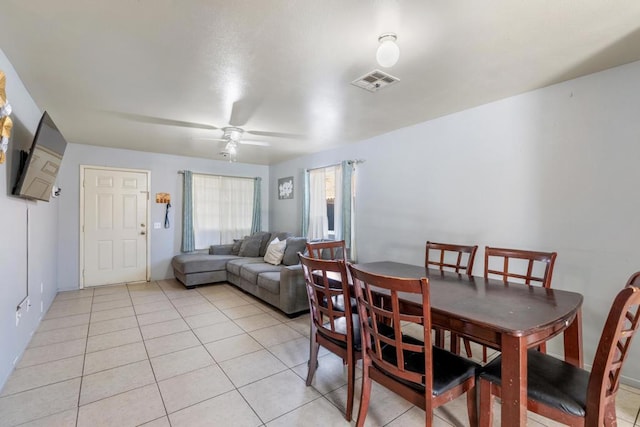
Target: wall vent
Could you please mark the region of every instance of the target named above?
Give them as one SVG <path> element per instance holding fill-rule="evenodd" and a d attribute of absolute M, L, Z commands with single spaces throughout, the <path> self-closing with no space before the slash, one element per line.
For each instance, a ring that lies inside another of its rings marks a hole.
<path fill-rule="evenodd" d="M 353 85 L 374 93 L 378 91 L 383 88 L 387 87 L 396 83 L 401 80 L 396 77 L 392 76 L 382 71 L 376 69 L 355 80 L 351 84 Z"/>

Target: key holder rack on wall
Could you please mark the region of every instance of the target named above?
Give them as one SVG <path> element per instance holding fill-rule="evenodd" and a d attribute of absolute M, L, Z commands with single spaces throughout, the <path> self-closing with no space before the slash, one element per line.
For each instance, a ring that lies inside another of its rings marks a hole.
<path fill-rule="evenodd" d="M 169 213 L 171 206 L 170 200 L 171 198 L 169 193 L 157 193 L 156 196 L 156 203 L 162 204 L 166 204 L 164 227 L 166 229 L 170 228 Z"/>

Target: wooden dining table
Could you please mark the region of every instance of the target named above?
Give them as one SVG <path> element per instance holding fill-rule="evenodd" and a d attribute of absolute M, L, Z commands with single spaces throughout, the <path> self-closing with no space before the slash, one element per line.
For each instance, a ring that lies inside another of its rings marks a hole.
<path fill-rule="evenodd" d="M 583 296 L 575 292 L 537 287 L 430 269 L 420 266 L 388 261 L 356 264 L 358 269 L 371 273 L 397 277 L 416 278 L 425 277 L 429 278 L 432 324 L 502 352 L 502 396 L 501 417 L 503 426 L 524 426 L 527 422 L 527 350 L 564 332 L 564 356 L 566 361 L 579 367 L 583 367 L 582 344 L 582 326 L 581 311 Z M 409 303 L 421 304 L 421 298 L 407 294 L 403 298 Z"/>

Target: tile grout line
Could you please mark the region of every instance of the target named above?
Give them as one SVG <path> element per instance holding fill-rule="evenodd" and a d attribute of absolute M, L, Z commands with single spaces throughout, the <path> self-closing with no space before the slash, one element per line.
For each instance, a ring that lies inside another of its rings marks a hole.
<path fill-rule="evenodd" d="M 164 411 L 164 415 L 171 426 L 169 415 L 164 398 L 161 392 L 153 364 L 151 362 L 151 358 L 148 351 L 145 339 L 144 338 L 135 308 L 135 305 L 132 300 L 132 304 L 136 321 L 138 328 L 147 357 L 147 361 L 149 364 L 154 378 L 156 389 L 161 400 L 163 407 Z M 161 291 L 168 298 L 166 294 L 156 281 L 152 281 Z M 127 290 L 130 294 L 129 286 L 127 284 Z"/>
<path fill-rule="evenodd" d="M 76 404 L 76 409 L 75 426 L 77 427 L 79 420 L 80 404 L 80 400 L 84 378 L 84 371 L 86 360 L 89 336 L 89 331 L 91 323 L 92 314 L 93 313 L 91 309 L 89 317 L 89 322 L 87 325 L 87 334 L 85 343 L 85 347 L 83 357 L 83 362 L 80 380 L 80 384 L 78 390 L 78 394 Z M 91 308 L 93 305 L 93 299 L 95 295 L 95 288 L 92 288 L 91 299 L 92 299 Z"/>

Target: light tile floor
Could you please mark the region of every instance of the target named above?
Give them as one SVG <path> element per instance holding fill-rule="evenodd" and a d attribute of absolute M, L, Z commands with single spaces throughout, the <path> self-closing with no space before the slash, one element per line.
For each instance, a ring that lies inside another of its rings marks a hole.
<path fill-rule="evenodd" d="M 305 315 L 292 319 L 231 286 L 224 284 L 187 290 L 174 279 L 148 283 L 113 286 L 59 293 L 0 395 L 0 426 L 212 426 L 349 426 L 343 417 L 346 394 L 346 372 L 341 360 L 330 353 L 322 351 L 318 370 L 311 387 L 305 387 L 309 342 L 309 316 Z M 366 421 L 368 426 L 416 426 L 424 424 L 424 412 L 374 383 L 370 409 Z M 631 427 L 640 403 L 640 390 L 623 386 L 618 395 L 618 426 Z M 468 426 L 465 401 L 463 397 L 435 410 L 435 426 Z M 528 425 L 556 426 L 552 422 L 531 413 Z M 357 381 L 354 419 L 357 414 L 360 385 Z M 495 424 L 499 425 L 499 411 L 497 407 Z"/>

